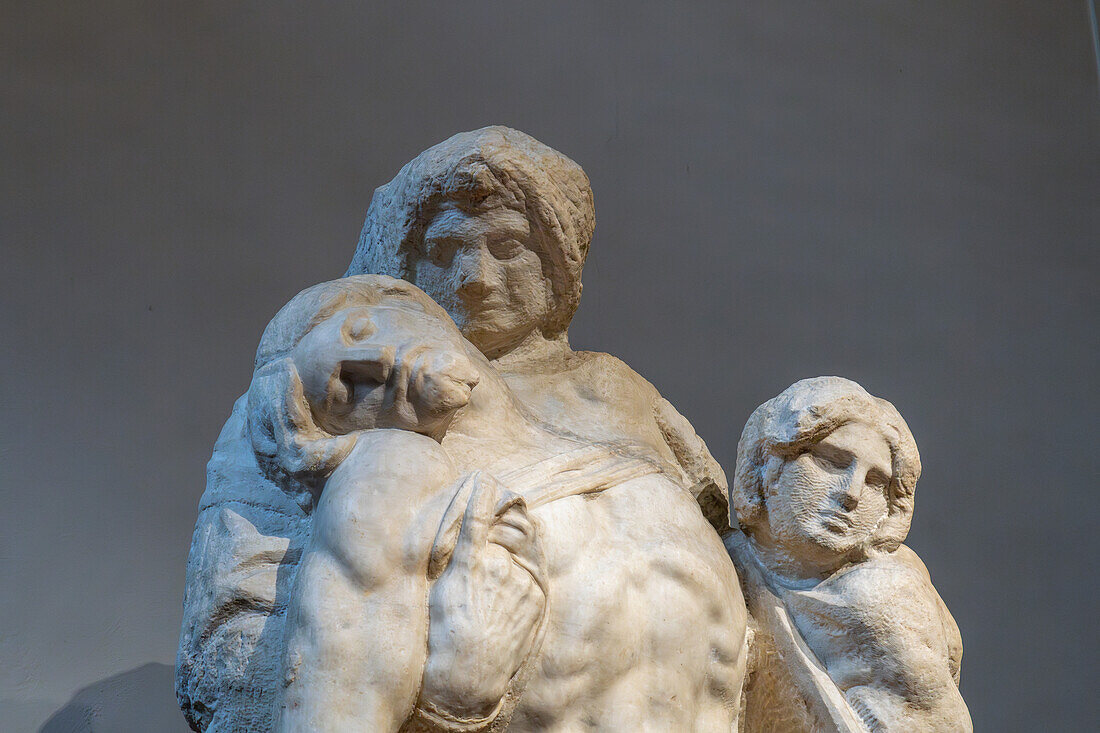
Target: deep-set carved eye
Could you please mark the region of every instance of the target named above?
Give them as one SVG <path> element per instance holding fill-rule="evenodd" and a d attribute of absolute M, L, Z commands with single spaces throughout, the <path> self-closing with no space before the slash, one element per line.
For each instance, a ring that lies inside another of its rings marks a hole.
<path fill-rule="evenodd" d="M 889 483 L 889 478 L 876 471 L 868 472 L 865 482 L 866 486 L 879 491 L 885 491 Z"/>
<path fill-rule="evenodd" d="M 385 385 L 388 375 L 388 367 L 380 362 L 370 361 L 348 361 L 341 364 L 339 378 L 346 390 L 348 401 L 353 401 L 357 392 L 364 391 L 371 391 Z"/>
<path fill-rule="evenodd" d="M 520 242 L 512 238 L 508 238 L 494 242 L 489 245 L 489 249 L 494 258 L 501 260 L 506 260 L 514 258 L 523 252 L 525 248 Z"/>
<path fill-rule="evenodd" d="M 810 450 L 811 457 L 818 466 L 829 471 L 842 471 L 848 468 L 850 461 L 846 457 L 836 454 L 825 452 L 819 449 Z"/>
<path fill-rule="evenodd" d="M 440 238 L 429 238 L 424 241 L 427 258 L 431 263 L 439 267 L 446 267 L 452 262 L 454 255 L 459 243 L 454 238 L 448 237 Z"/>

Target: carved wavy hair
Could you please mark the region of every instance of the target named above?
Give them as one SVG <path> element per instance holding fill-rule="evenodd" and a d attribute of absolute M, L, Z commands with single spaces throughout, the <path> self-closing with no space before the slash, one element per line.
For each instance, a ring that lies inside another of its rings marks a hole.
<path fill-rule="evenodd" d="M 838 377 L 819 377 L 799 381 L 756 409 L 747 422 L 738 445 L 736 468 L 730 490 L 731 524 L 736 520 L 742 528 L 750 530 L 765 519 L 766 509 L 764 500 L 766 487 L 778 477 L 784 463 L 804 452 L 842 426 L 854 422 L 862 423 L 878 431 L 888 443 L 892 459 L 892 474 L 888 487 L 888 507 L 886 515 L 875 531 L 866 550 L 894 551 L 903 542 L 908 533 L 913 512 L 915 487 L 921 472 L 920 458 L 915 441 L 905 421 L 891 403 L 871 395 L 855 382 Z"/>
<path fill-rule="evenodd" d="M 411 284 L 384 275 L 362 275 L 321 283 L 302 291 L 281 308 L 265 329 L 257 351 L 253 377 L 248 393 L 248 431 L 258 463 L 267 478 L 277 484 L 308 513 L 327 479 L 354 447 L 357 435 L 332 435 L 317 425 L 305 396 L 302 381 L 291 355 L 294 348 L 313 328 L 345 308 L 377 305 L 385 301 L 397 301 L 433 317 L 451 321 L 445 311 L 420 290 Z"/>
<path fill-rule="evenodd" d="M 422 152 L 402 168 L 393 180 L 375 190 L 355 254 L 345 275 L 378 273 L 413 281 L 417 259 L 423 255 L 423 234 L 441 205 L 450 201 L 473 214 L 500 203 L 526 215 L 532 229 L 541 233 L 539 251 L 544 273 L 554 285 L 554 302 L 546 322 L 540 325 L 545 336 L 552 337 L 565 332 L 578 306 L 581 293 L 581 273 L 588 251 L 595 223 L 592 189 L 585 173 L 577 163 L 522 132 L 498 125 L 456 135 Z"/>

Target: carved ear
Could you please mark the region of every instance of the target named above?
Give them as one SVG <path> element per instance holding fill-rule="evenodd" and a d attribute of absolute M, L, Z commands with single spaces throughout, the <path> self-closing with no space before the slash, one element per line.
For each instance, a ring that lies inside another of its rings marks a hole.
<path fill-rule="evenodd" d="M 258 463 L 267 477 L 278 485 L 308 513 L 312 510 L 327 478 L 350 452 L 356 441 L 355 434 L 332 436 L 317 426 L 305 396 L 301 379 L 292 360 L 287 357 L 265 365 L 255 372 L 248 394 L 248 419 L 251 441 Z"/>
<path fill-rule="evenodd" d="M 871 542 L 873 548 L 880 551 L 893 552 L 903 543 L 908 534 L 911 524 L 914 509 L 915 479 L 911 474 L 901 477 L 895 477 L 891 484 L 887 515 L 875 532 Z"/>
<path fill-rule="evenodd" d="M 872 544 L 876 549 L 887 552 L 895 552 L 908 535 L 911 523 L 913 511 L 913 494 L 906 494 L 891 500 L 887 515 L 873 537 Z"/>
<path fill-rule="evenodd" d="M 892 553 L 903 543 L 909 531 L 914 509 L 915 489 L 922 470 L 919 453 L 915 440 L 904 419 L 892 404 L 879 398 L 874 399 L 883 412 L 885 421 L 892 432 L 890 436 L 894 474 L 890 489 L 887 515 L 875 533 L 872 542 L 873 548 Z"/>
<path fill-rule="evenodd" d="M 747 422 L 738 445 L 737 458 L 733 480 L 729 488 L 730 522 L 731 527 L 748 527 L 758 522 L 764 506 L 763 489 L 764 475 L 767 465 L 766 442 L 763 429 L 765 405 L 755 410 Z"/>

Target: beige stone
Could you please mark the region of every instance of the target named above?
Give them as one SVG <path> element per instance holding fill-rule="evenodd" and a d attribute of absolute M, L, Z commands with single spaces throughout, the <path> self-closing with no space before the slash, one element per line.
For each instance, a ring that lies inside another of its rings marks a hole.
<path fill-rule="evenodd" d="M 641 450 L 579 442 L 531 419 L 487 360 L 461 336 L 446 314 L 415 287 L 383 276 L 360 276 L 312 287 L 287 304 L 267 329 L 261 349 L 272 360 L 258 365 L 249 404 L 253 443 L 270 477 L 299 499 L 311 497 L 312 530 L 290 590 L 276 730 L 398 730 L 409 721 L 454 722 L 515 730 L 573 730 L 591 720 L 606 730 L 727 728 L 734 722 L 743 674 L 745 611 L 730 558 L 689 494 Z"/>
<path fill-rule="evenodd" d="M 177 671 L 177 697 L 194 728 L 212 733 L 231 731 L 908 731 L 971 730 L 959 689 L 960 634 L 918 557 L 905 546 L 920 463 L 913 437 L 896 409 L 849 381 L 833 377 L 801 381 L 754 412 L 742 435 L 733 487 L 687 420 L 649 383 L 612 355 L 571 350 L 568 335 L 595 220 L 588 178 L 576 163 L 517 130 L 494 126 L 454 136 L 419 155 L 376 192 L 346 277 L 307 288 L 279 311 L 262 336 L 249 389 L 236 403 L 213 451 L 189 558 Z"/>
<path fill-rule="evenodd" d="M 921 469 L 917 446 L 904 420 L 889 402 L 873 397 L 855 383 L 835 376 L 802 380 L 755 410 L 742 434 L 730 498 L 742 528 L 728 535 L 725 542 L 738 566 L 753 620 L 753 649 L 743 725 L 746 731 L 972 731 L 970 716 L 958 690 L 962 647 L 958 627 L 930 582 L 928 571 L 914 552 L 902 544 L 912 517 L 914 492 Z"/>
<path fill-rule="evenodd" d="M 349 275 L 368 270 L 400 276 L 427 290 L 482 356 L 474 400 L 459 413 L 473 413 L 481 395 L 495 394 L 510 406 L 485 423 L 538 433 L 536 453 L 515 452 L 510 432 L 495 443 L 459 429 L 469 418 L 448 427 L 441 442 L 459 483 L 422 490 L 426 507 L 450 490 L 456 508 L 444 519 L 456 544 L 465 526 L 489 526 L 484 506 L 459 523 L 476 496 L 515 495 L 526 474 L 542 477 L 548 500 L 532 511 L 546 558 L 549 601 L 539 656 L 520 699 L 510 662 L 475 659 L 469 663 L 512 681 L 484 723 L 519 730 L 565 729 L 589 719 L 605 729 L 727 726 L 735 719 L 743 665 L 745 612 L 733 568 L 707 518 L 724 526 L 725 476 L 688 423 L 652 386 L 613 356 L 570 350 L 566 329 L 580 297 L 580 277 L 594 221 L 589 183 L 580 166 L 523 134 L 503 127 L 458 135 L 420 155 L 376 194 Z M 192 724 L 206 730 L 252 730 L 269 728 L 288 660 L 297 675 L 284 701 L 310 698 L 300 683 L 324 661 L 322 653 L 290 658 L 298 631 L 309 611 L 302 567 L 322 555 L 315 524 L 325 515 L 324 486 L 316 466 L 344 466 L 332 478 L 362 474 L 396 451 L 361 449 L 345 432 L 348 416 L 330 415 L 314 397 L 269 425 L 303 425 L 305 432 L 279 449 L 278 433 L 252 430 L 274 411 L 286 410 L 287 375 L 272 374 L 271 334 L 279 330 L 277 317 L 258 350 L 256 375 L 248 395 L 238 402 L 215 448 L 190 557 L 176 689 Z M 423 684 L 445 702 L 423 705 L 405 725 L 482 715 L 477 693 L 451 694 L 441 679 L 488 642 L 480 640 L 426 657 Z M 450 599 L 472 581 L 454 555 L 443 566 L 428 595 Z M 515 586 L 486 583 L 488 596 L 530 595 L 529 581 Z M 452 613 L 429 629 L 478 628 Z M 461 603 L 431 603 L 432 611 L 475 603 L 468 592 Z M 318 438 L 317 451 L 294 452 L 310 436 Z M 303 394 L 320 394 L 309 376 L 301 381 Z M 409 442 L 417 426 L 406 423 L 399 439 Z M 302 350 L 302 363 L 315 363 L 322 354 Z M 393 430 L 363 422 L 356 431 Z M 401 522 L 378 516 L 398 533 Z"/>

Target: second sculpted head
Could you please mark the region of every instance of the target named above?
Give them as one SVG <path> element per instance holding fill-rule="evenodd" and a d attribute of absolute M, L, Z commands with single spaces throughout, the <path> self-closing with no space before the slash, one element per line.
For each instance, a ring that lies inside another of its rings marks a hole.
<path fill-rule="evenodd" d="M 311 286 L 297 295 L 279 311 L 266 328 L 257 352 L 254 376 L 248 392 L 250 438 L 260 467 L 308 512 L 326 478 L 349 453 L 359 431 L 381 428 L 409 430 L 440 442 L 458 411 L 468 404 L 481 376 L 478 364 L 485 358 L 463 339 L 445 312 L 421 291 L 406 282 L 385 276 L 357 276 Z"/>
<path fill-rule="evenodd" d="M 737 515 L 732 518 L 757 544 L 783 567 L 774 569 L 803 577 L 827 573 L 849 562 L 857 562 L 876 550 L 893 551 L 907 536 L 912 514 L 915 485 L 921 470 L 916 444 L 904 420 L 890 403 L 872 396 L 856 383 L 836 376 L 802 380 L 759 407 L 750 418 L 739 441 L 736 471 L 730 490 L 730 505 Z"/>

